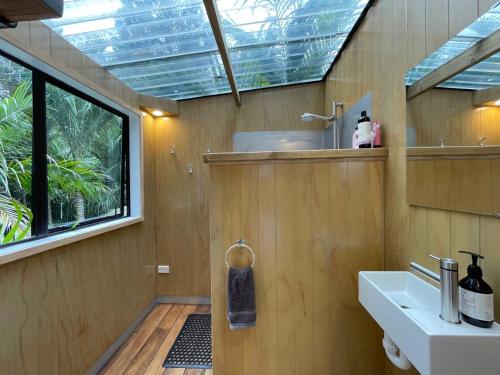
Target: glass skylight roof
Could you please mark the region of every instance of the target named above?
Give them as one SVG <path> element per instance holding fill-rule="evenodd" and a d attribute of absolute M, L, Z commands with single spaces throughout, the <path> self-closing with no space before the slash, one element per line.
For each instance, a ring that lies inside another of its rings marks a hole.
<path fill-rule="evenodd" d="M 500 2 L 470 25 L 409 71 L 406 76 L 406 85 L 410 85 L 430 73 L 492 33 L 500 29 Z M 444 88 L 467 89 L 475 90 L 484 89 L 500 85 L 500 53 L 496 54 L 455 76 L 438 86 Z"/>
<path fill-rule="evenodd" d="M 64 18 L 46 21 L 49 26 L 72 44 L 140 93 L 174 99 L 183 99 L 231 92 L 230 88 L 202 0 L 65 0 Z M 359 0 L 216 0 L 220 15 L 238 88 L 242 91 L 266 87 L 321 80 L 369 1 Z"/>

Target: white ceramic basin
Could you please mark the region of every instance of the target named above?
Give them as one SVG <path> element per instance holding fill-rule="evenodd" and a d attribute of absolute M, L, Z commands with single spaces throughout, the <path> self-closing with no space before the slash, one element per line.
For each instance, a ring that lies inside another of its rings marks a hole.
<path fill-rule="evenodd" d="M 448 323 L 440 319 L 440 290 L 409 272 L 378 272 L 364 271 L 359 273 L 359 301 L 413 365 L 423 375 L 500 375 L 500 326 L 496 323 L 489 329 L 476 327 L 464 322 L 458 325 Z"/>

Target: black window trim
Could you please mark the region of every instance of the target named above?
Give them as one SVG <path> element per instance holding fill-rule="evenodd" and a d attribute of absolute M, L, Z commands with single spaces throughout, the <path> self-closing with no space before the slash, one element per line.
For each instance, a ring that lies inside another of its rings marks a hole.
<path fill-rule="evenodd" d="M 4 248 L 49 237 L 53 235 L 65 232 L 71 232 L 78 229 L 126 218 L 131 216 L 130 181 L 130 144 L 129 139 L 130 129 L 130 117 L 125 114 L 59 79 L 52 76 L 12 55 L 0 48 L 0 56 L 10 60 L 32 72 L 33 121 L 32 152 L 32 208 L 33 218 L 30 238 L 6 244 L 0 244 L 0 248 Z M 46 120 L 46 87 L 47 83 L 52 85 L 84 100 L 117 116 L 122 119 L 122 149 L 120 214 L 86 220 L 77 224 L 57 226 L 49 229 L 48 224 L 48 206 L 47 155 L 48 142 Z"/>

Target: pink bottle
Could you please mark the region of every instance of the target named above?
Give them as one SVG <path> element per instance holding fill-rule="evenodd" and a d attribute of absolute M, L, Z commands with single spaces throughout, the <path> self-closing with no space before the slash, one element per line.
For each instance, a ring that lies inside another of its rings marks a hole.
<path fill-rule="evenodd" d="M 358 127 L 356 127 L 353 133 L 352 140 L 352 148 L 355 149 L 359 149 L 358 129 Z"/>
<path fill-rule="evenodd" d="M 380 122 L 376 121 L 373 123 L 372 130 L 372 147 L 377 148 L 382 147 L 382 141 L 381 126 Z"/>

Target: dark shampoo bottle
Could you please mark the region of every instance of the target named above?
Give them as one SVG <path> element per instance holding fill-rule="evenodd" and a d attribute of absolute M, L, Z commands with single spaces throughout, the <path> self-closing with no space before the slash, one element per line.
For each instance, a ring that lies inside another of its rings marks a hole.
<path fill-rule="evenodd" d="M 467 251 L 459 251 L 472 256 L 472 262 L 467 269 L 467 276 L 459 281 L 459 308 L 462 320 L 475 326 L 485 328 L 489 328 L 493 325 L 494 317 L 493 290 L 482 278 L 482 270 L 478 263 L 478 259 L 484 259 L 482 255 Z"/>

